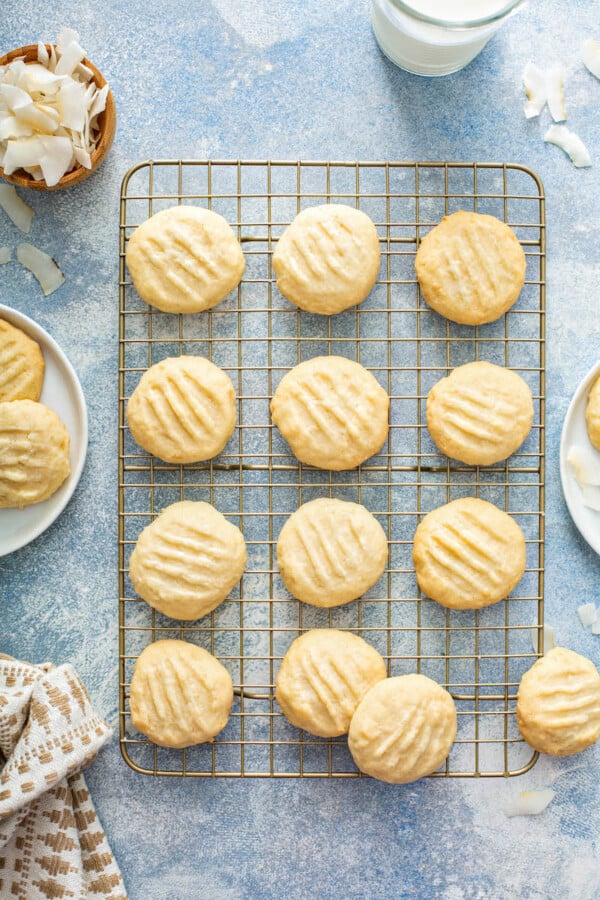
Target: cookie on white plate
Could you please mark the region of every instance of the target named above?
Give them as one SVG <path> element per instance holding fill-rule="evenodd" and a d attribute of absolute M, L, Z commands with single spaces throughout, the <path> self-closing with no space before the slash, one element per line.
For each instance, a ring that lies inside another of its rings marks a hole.
<path fill-rule="evenodd" d="M 586 425 L 590 441 L 596 450 L 600 450 L 600 378 L 597 378 L 591 388 L 586 407 Z"/>
<path fill-rule="evenodd" d="M 29 399 L 27 400 L 38 401 L 41 395 L 45 368 L 44 358 L 39 344 L 21 330 L 5 320 L 0 319 L 0 402 Z"/>
<path fill-rule="evenodd" d="M 14 507 L 21 508 L 44 501 L 54 494 L 70 474 L 70 438 L 65 426 L 57 414 L 43 404 L 29 400 L 16 400 L 0 403 L 0 507 Z"/>

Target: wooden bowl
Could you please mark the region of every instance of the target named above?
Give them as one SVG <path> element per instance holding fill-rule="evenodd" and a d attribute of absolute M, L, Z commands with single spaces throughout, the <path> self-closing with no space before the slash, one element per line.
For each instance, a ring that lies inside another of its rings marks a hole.
<path fill-rule="evenodd" d="M 85 166 L 80 166 L 65 174 L 55 186 L 48 187 L 44 181 L 37 181 L 30 175 L 22 169 L 17 170 L 10 175 L 6 175 L 0 166 L 0 177 L 16 186 L 33 190 L 52 191 L 74 186 L 87 178 L 95 172 L 104 160 L 112 144 L 116 128 L 116 109 L 112 93 L 109 88 L 106 100 L 106 109 L 98 118 L 99 132 L 99 139 L 91 156 L 92 168 L 88 170 Z M 8 64 L 16 58 L 24 58 L 25 62 L 37 62 L 38 45 L 28 45 L 11 51 L 0 58 L 0 66 Z M 93 73 L 93 79 L 98 88 L 104 87 L 107 83 L 103 75 L 88 59 L 84 58 L 83 62 Z M 46 45 L 48 52 L 50 52 L 50 45 Z"/>

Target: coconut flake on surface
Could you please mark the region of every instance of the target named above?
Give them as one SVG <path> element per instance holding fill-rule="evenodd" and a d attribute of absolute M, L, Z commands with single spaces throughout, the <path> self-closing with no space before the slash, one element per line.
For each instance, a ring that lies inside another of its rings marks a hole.
<path fill-rule="evenodd" d="M 522 791 L 515 795 L 504 808 L 504 812 L 507 817 L 535 815 L 539 815 L 545 810 L 555 797 L 555 792 L 550 789 Z"/>
<path fill-rule="evenodd" d="M 49 188 L 55 186 L 65 174 L 80 165 L 91 168 L 91 159 L 99 138 L 98 118 L 106 108 L 108 86 L 99 89 L 93 81 L 93 72 L 83 62 L 85 51 L 80 45 L 78 33 L 71 29 L 63 29 L 59 34 L 56 47 L 52 46 L 49 54 L 45 45 L 38 42 L 37 62 L 26 63 L 20 58 L 0 68 L 0 164 L 8 175 L 21 168 L 40 181 L 44 179 Z M 55 142 L 44 140 L 51 136 L 58 138 Z M 68 140 L 70 153 L 66 150 Z"/>
<path fill-rule="evenodd" d="M 577 613 L 582 625 L 585 627 L 590 627 L 598 620 L 598 612 L 595 606 L 595 604 L 590 602 L 591 603 L 584 604 L 578 607 Z"/>
<path fill-rule="evenodd" d="M 596 621 L 592 624 L 591 629 L 591 633 L 594 635 L 599 635 L 600 633 L 600 617 L 598 617 Z"/>
<path fill-rule="evenodd" d="M 560 65 L 554 65 L 546 70 L 545 74 L 546 82 L 546 95 L 548 108 L 552 117 L 555 122 L 564 122 L 567 118 L 567 113 L 564 102 L 564 91 L 563 87 L 564 79 L 564 68 Z"/>
<path fill-rule="evenodd" d="M 525 67 L 522 78 L 527 98 L 524 108 L 526 118 L 531 118 L 539 116 L 546 103 L 547 96 L 546 89 L 546 80 L 543 70 L 530 61 Z"/>
<path fill-rule="evenodd" d="M 591 74 L 600 80 L 600 45 L 593 39 L 587 39 L 582 46 L 582 59 L 585 66 Z"/>
<path fill-rule="evenodd" d="M 580 168 L 591 167 L 592 161 L 589 152 L 578 135 L 571 131 L 565 125 L 558 125 L 554 124 L 548 130 L 544 136 L 544 141 L 552 144 L 560 148 L 569 156 L 575 167 Z"/>
<path fill-rule="evenodd" d="M 0 184 L 0 206 L 18 228 L 24 233 L 29 233 L 31 225 L 31 221 L 35 214 L 34 210 L 29 207 L 18 195 L 13 185 L 4 184 Z"/>
<path fill-rule="evenodd" d="M 543 653 L 546 654 L 550 650 L 556 647 L 555 634 L 555 630 L 553 626 L 546 623 L 543 627 Z M 539 625 L 538 625 L 537 617 L 532 621 L 531 636 L 531 643 L 534 652 L 538 653 L 538 639 Z"/>
<path fill-rule="evenodd" d="M 48 296 L 60 287 L 65 281 L 64 275 L 52 257 L 27 242 L 17 246 L 17 260 L 33 274 L 40 284 L 45 295 Z"/>
<path fill-rule="evenodd" d="M 10 262 L 12 258 L 12 254 L 11 249 L 7 246 L 2 246 L 0 249 L 0 265 L 4 265 Z"/>
<path fill-rule="evenodd" d="M 567 116 L 564 100 L 564 68 L 560 65 L 553 65 L 544 70 L 532 62 L 528 62 L 523 72 L 522 78 L 527 98 L 524 108 L 525 115 L 528 119 L 539 116 L 547 104 L 552 117 L 555 122 L 561 122 L 566 120 Z"/>

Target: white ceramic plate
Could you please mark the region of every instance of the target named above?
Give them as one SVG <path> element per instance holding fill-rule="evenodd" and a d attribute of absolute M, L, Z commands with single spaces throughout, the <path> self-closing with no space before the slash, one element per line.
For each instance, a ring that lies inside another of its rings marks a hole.
<path fill-rule="evenodd" d="M 8 307 L 0 304 L 0 316 L 25 332 L 41 346 L 45 361 L 45 376 L 40 401 L 57 413 L 66 426 L 71 439 L 70 452 L 71 474 L 56 493 L 46 501 L 23 509 L 0 509 L 0 557 L 12 552 L 31 542 L 50 526 L 61 513 L 71 498 L 82 472 L 87 451 L 88 433 L 87 411 L 84 396 L 76 374 L 62 350 L 48 333 L 27 316 Z"/>
<path fill-rule="evenodd" d="M 589 391 L 593 383 L 600 374 L 600 361 L 587 374 L 579 385 L 573 396 L 566 415 L 561 436 L 560 455 L 560 469 L 563 492 L 571 516 L 580 533 L 595 551 L 600 555 L 600 514 L 584 505 L 580 488 L 567 461 L 569 450 L 574 445 L 591 446 L 587 432 L 585 413 Z"/>

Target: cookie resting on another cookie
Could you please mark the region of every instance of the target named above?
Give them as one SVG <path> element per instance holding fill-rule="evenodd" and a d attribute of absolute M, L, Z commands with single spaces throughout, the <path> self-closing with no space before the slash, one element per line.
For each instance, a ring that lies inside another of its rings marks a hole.
<path fill-rule="evenodd" d="M 0 507 L 24 507 L 45 501 L 56 492 L 70 474 L 70 438 L 64 425 L 56 413 L 43 404 L 29 400 L 17 400 L 0 403 Z"/>
<path fill-rule="evenodd" d="M 426 409 L 428 429 L 435 444 L 446 455 L 471 465 L 490 465 L 507 458 L 520 447 L 530 431 L 534 412 L 531 392 L 525 381 L 518 375 L 510 370 L 487 362 L 477 361 L 460 366 L 436 383 L 428 394 Z"/>
<path fill-rule="evenodd" d="M 299 461 L 321 468 L 339 471 L 356 467 L 381 449 L 388 435 L 389 397 L 373 375 L 361 365 L 344 357 L 332 356 L 320 356 L 301 363 L 285 375 L 276 390 L 271 402 L 272 419 Z"/>
<path fill-rule="evenodd" d="M 20 329 L 0 318 L 0 402 L 19 400 L 26 400 L 38 401 L 41 394 L 44 376 L 45 365 L 43 356 L 39 345 Z"/>
<path fill-rule="evenodd" d="M 386 679 L 378 683 L 364 696 L 351 720 L 348 736 L 349 749 L 356 764 L 361 771 L 383 781 L 396 784 L 412 782 L 435 772 L 449 755 L 457 730 L 457 715 L 453 699 L 445 689 L 427 677 L 419 674 L 411 674 Z"/>
<path fill-rule="evenodd" d="M 225 372 L 203 357 L 193 356 L 181 356 L 166 359 L 154 365 L 144 373 L 127 404 L 127 421 L 133 437 L 142 448 L 166 462 L 182 464 L 208 460 L 219 454 L 233 433 L 236 422 L 235 392 L 230 378 Z"/>
<path fill-rule="evenodd" d="M 233 700 L 233 687 L 230 674 L 220 662 L 207 651 L 193 644 L 179 640 L 159 640 L 147 646 L 136 661 L 130 688 L 130 705 L 131 719 L 135 728 L 159 746 L 180 749 L 212 740 L 227 724 Z"/>
<path fill-rule="evenodd" d="M 446 607 L 457 609 L 479 609 L 504 599 L 520 581 L 526 567 L 526 546 L 522 531 L 513 518 L 492 504 L 476 498 L 463 498 L 451 502 L 427 514 L 417 528 L 414 539 L 413 556 L 417 581 L 421 590 L 429 597 Z"/>
<path fill-rule="evenodd" d="M 414 262 L 423 298 L 431 308 L 452 321 L 461 324 L 478 325 L 494 321 L 510 309 L 518 298 L 524 283 L 526 271 L 526 260 L 524 252 L 514 232 L 504 223 L 493 216 L 465 211 L 460 211 L 446 217 L 422 239 Z"/>
<path fill-rule="evenodd" d="M 305 311 L 326 315 L 336 314 L 363 301 L 368 295 L 376 282 L 380 263 L 380 246 L 377 231 L 371 219 L 363 212 L 350 206 L 338 204 L 327 204 L 308 208 L 299 213 L 280 238 L 273 254 L 273 268 L 276 274 L 278 290 L 290 301 Z"/>
<path fill-rule="evenodd" d="M 170 313 L 191 313 L 206 310 L 221 302 L 240 282 L 245 266 L 242 249 L 227 221 L 216 212 L 204 208 L 182 205 L 160 211 L 141 224 L 129 238 L 126 251 L 126 261 L 134 285 L 143 300 L 162 311 Z"/>
<path fill-rule="evenodd" d="M 285 523 L 277 541 L 277 560 L 280 572 L 287 589 L 298 599 L 315 606 L 328 608 L 342 605 L 359 597 L 377 581 L 384 571 L 388 555 L 387 537 L 380 524 L 363 505 L 336 499 L 322 498 L 302 504 Z"/>
<path fill-rule="evenodd" d="M 370 688 L 386 677 L 386 667 L 383 659 L 373 647 L 356 635 L 334 629 L 316 629 L 303 634 L 292 643 L 281 664 L 276 681 L 276 698 L 286 717 L 292 724 L 312 734 L 323 737 L 335 737 L 346 733 L 358 704 Z"/>
<path fill-rule="evenodd" d="M 600 737 L 600 675 L 594 664 L 588 659 L 566 648 L 555 647 L 539 659 L 522 677 L 517 696 L 517 724 L 522 735 L 529 745 L 539 752 L 555 756 L 566 756 L 580 752 L 595 743 Z"/>
<path fill-rule="evenodd" d="M 168 617 L 185 620 L 195 620 L 212 611 L 223 601 L 242 576 L 246 562 L 246 545 L 241 531 L 212 506 L 204 502 L 180 501 L 165 508 L 156 519 L 141 532 L 129 561 L 129 575 L 134 588 L 141 598 Z"/>

